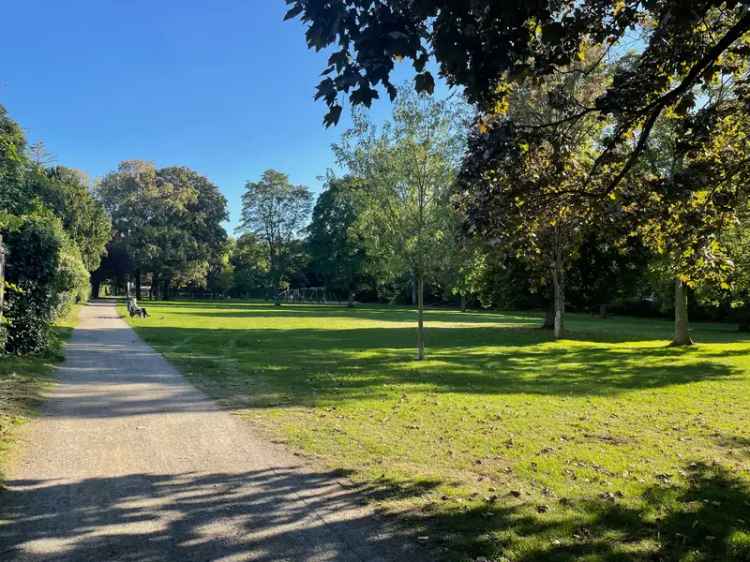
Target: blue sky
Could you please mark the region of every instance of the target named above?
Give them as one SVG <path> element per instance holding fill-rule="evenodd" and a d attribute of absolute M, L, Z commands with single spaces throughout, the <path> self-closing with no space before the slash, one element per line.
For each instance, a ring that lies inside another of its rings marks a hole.
<path fill-rule="evenodd" d="M 321 125 L 326 106 L 312 98 L 327 55 L 307 50 L 301 23 L 282 21 L 286 8 L 283 0 L 68 0 L 64 2 L 25 0 L 3 6 L 4 23 L 0 41 L 0 102 L 25 130 L 31 143 L 42 139 L 57 163 L 81 169 L 95 179 L 114 169 L 122 159 L 153 160 L 158 166 L 185 165 L 203 174 L 220 187 L 230 202 L 230 231 L 238 220 L 243 183 L 258 178 L 265 169 L 274 168 L 289 174 L 291 180 L 320 190 L 319 176 L 334 165 L 330 148 L 346 127 L 346 120 L 328 131 Z M 389 114 L 390 104 L 383 98 L 373 106 L 373 117 L 379 121 Z M 405 67 L 397 77 L 403 82 L 412 75 Z"/>

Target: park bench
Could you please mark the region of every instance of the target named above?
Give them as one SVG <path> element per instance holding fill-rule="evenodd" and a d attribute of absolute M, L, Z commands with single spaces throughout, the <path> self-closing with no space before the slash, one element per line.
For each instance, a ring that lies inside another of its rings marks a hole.
<path fill-rule="evenodd" d="M 127 302 L 127 309 L 129 314 L 131 318 L 137 316 L 143 318 L 149 317 L 149 315 L 145 307 L 141 307 L 138 305 L 135 297 L 128 297 Z"/>

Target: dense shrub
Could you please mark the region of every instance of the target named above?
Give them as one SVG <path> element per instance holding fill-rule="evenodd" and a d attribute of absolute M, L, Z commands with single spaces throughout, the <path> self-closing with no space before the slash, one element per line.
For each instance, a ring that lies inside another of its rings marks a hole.
<path fill-rule="evenodd" d="M 58 316 L 65 313 L 74 302 L 87 298 L 88 274 L 76 245 L 67 237 L 59 219 L 43 209 L 30 214 L 10 218 L 3 230 L 7 250 L 6 281 L 10 284 L 4 313 L 6 326 L 5 349 L 7 353 L 20 354 L 35 353 L 47 349 L 50 326 Z"/>

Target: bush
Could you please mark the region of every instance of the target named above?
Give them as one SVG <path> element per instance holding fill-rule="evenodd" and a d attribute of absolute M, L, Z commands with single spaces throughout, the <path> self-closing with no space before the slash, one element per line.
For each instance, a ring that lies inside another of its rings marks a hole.
<path fill-rule="evenodd" d="M 44 210 L 38 210 L 31 214 L 11 217 L 3 231 L 7 251 L 6 268 L 6 280 L 11 286 L 7 293 L 4 315 L 6 324 L 5 351 L 14 354 L 26 354 L 44 351 L 48 347 L 50 326 L 58 316 L 67 312 L 72 304 L 87 298 L 88 274 L 77 248 L 65 233 L 59 219 Z"/>

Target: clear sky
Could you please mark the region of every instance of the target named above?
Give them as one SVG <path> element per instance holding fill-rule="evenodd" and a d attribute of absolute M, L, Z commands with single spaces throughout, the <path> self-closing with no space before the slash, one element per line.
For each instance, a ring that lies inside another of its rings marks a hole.
<path fill-rule="evenodd" d="M 228 199 L 231 213 L 230 234 L 239 217 L 240 197 L 245 181 L 257 179 L 265 169 L 274 168 L 289 174 L 291 181 L 320 190 L 319 176 L 334 165 L 330 148 L 348 124 L 344 118 L 338 127 L 326 130 L 322 125 L 325 105 L 312 99 L 327 55 L 307 50 L 302 23 L 282 21 L 286 6 L 283 0 L 26 0 L 3 5 L 3 30 L 0 36 L 0 102 L 25 130 L 31 143 L 42 139 L 57 163 L 83 170 L 95 179 L 114 169 L 122 159 L 152 160 L 158 166 L 185 165 L 201 173 L 218 185 Z M 384 98 L 374 103 L 373 118 L 382 119 L 391 109 Z M 405 69 L 399 72 L 399 81 L 412 75 Z"/>

